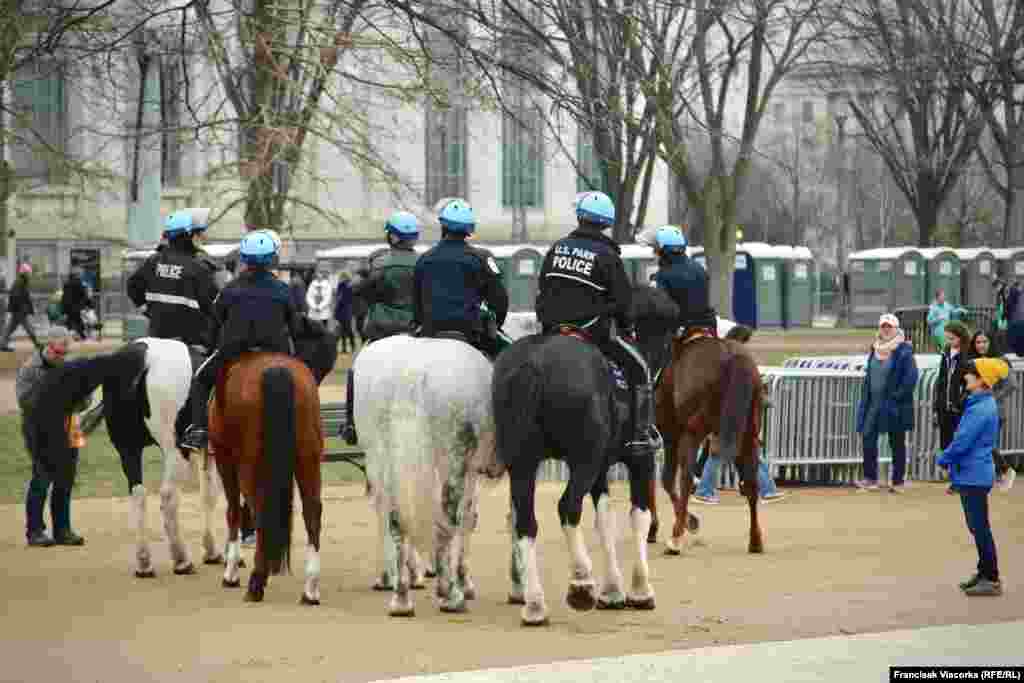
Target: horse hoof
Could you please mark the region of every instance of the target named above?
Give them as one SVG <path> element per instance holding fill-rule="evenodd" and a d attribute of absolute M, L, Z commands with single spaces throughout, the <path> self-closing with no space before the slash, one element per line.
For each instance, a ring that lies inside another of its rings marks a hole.
<path fill-rule="evenodd" d="M 474 600 L 478 597 L 475 588 L 476 587 L 468 587 L 464 589 L 464 596 L 466 600 Z"/>
<path fill-rule="evenodd" d="M 638 610 L 649 611 L 655 609 L 655 598 L 652 596 L 645 598 L 637 598 L 627 597 L 626 602 L 626 606 L 632 609 Z"/>
<path fill-rule="evenodd" d="M 549 625 L 549 620 L 546 611 L 542 605 L 527 605 L 524 609 L 521 615 L 521 624 L 525 627 L 537 627 Z"/>
<path fill-rule="evenodd" d="M 245 568 L 247 567 L 246 562 L 241 557 L 238 562 L 238 567 L 241 568 Z"/>
<path fill-rule="evenodd" d="M 196 573 L 195 566 L 191 563 L 181 568 L 177 568 L 177 567 L 173 570 L 175 575 L 183 576 L 184 575 L 192 575 Z"/>
<path fill-rule="evenodd" d="M 304 592 L 300 598 L 299 605 L 317 606 L 321 605 L 319 599 L 312 599 L 308 597 Z"/>
<path fill-rule="evenodd" d="M 204 558 L 203 563 L 205 565 L 225 565 L 226 561 L 225 556 L 222 554 L 215 557 L 209 558 Z"/>
<path fill-rule="evenodd" d="M 757 545 L 751 544 L 748 549 L 750 554 L 764 554 L 764 549 L 763 545 Z"/>
<path fill-rule="evenodd" d="M 599 596 L 596 603 L 596 609 L 601 610 L 615 610 L 613 611 L 624 610 L 627 606 L 627 601 L 626 596 L 618 592 L 613 594 Z"/>
<path fill-rule="evenodd" d="M 410 618 L 415 616 L 415 611 L 413 607 L 407 608 L 398 608 L 389 610 L 389 616 L 393 617 L 397 617 Z"/>
<path fill-rule="evenodd" d="M 230 581 L 227 579 L 222 579 L 222 587 L 227 588 L 235 588 L 240 587 L 240 579 L 235 579 L 234 581 Z"/>
<path fill-rule="evenodd" d="M 579 584 L 570 586 L 566 599 L 569 607 L 577 611 L 589 611 L 595 608 L 596 602 L 595 589 L 593 584 Z"/>
<path fill-rule="evenodd" d="M 657 543 L 657 533 L 659 528 L 657 523 L 652 523 L 649 529 L 647 540 L 648 544 L 653 544 Z"/>
<path fill-rule="evenodd" d="M 525 605 L 525 599 L 523 595 L 509 594 L 507 598 L 507 604 L 512 605 Z"/>
<path fill-rule="evenodd" d="M 424 581 L 420 580 L 421 581 L 415 581 L 410 584 L 410 590 L 421 590 L 425 589 L 426 585 Z"/>
<path fill-rule="evenodd" d="M 263 595 L 259 594 L 252 593 L 251 591 L 247 591 L 243 601 L 247 602 L 251 602 L 255 603 L 263 601 Z"/>
<path fill-rule="evenodd" d="M 136 570 L 134 574 L 136 578 L 145 579 L 155 578 L 156 574 L 154 570 L 151 569 L 147 570 Z"/>
<path fill-rule="evenodd" d="M 682 538 L 671 538 L 666 540 L 666 544 L 664 554 L 668 556 L 678 556 L 682 554 Z"/>
<path fill-rule="evenodd" d="M 691 513 L 688 513 L 687 528 L 692 533 L 697 533 L 700 528 L 700 519 L 695 515 Z"/>
<path fill-rule="evenodd" d="M 395 590 L 394 584 L 389 584 L 378 581 L 373 584 L 372 590 L 380 592 L 390 592 Z"/>
<path fill-rule="evenodd" d="M 468 608 L 464 601 L 456 604 L 442 602 L 440 605 L 440 611 L 443 613 L 458 614 L 467 612 Z"/>
<path fill-rule="evenodd" d="M 426 571 L 425 569 L 425 578 L 432 579 L 437 577 L 437 573 L 435 570 L 431 569 L 427 569 Z"/>

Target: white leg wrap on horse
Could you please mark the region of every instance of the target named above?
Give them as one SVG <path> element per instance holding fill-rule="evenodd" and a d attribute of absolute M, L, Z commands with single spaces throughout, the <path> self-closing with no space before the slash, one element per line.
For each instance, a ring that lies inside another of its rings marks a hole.
<path fill-rule="evenodd" d="M 311 545 L 307 545 L 305 570 L 306 574 L 305 589 L 305 594 L 308 599 L 319 604 L 320 598 L 320 575 L 321 571 L 320 556 L 315 547 Z"/>
<path fill-rule="evenodd" d="M 225 582 L 235 586 L 239 580 L 239 569 L 241 557 L 240 544 L 240 540 L 230 540 L 227 544 L 227 551 L 225 572 L 223 577 Z"/>
<path fill-rule="evenodd" d="M 568 525 L 563 527 L 570 556 L 570 580 L 574 583 L 593 583 L 591 561 L 586 548 L 581 527 Z"/>
<path fill-rule="evenodd" d="M 633 534 L 631 540 L 635 557 L 630 598 L 633 602 L 639 601 L 654 600 L 654 591 L 649 582 L 648 547 L 647 539 L 652 517 L 651 512 L 635 508 L 631 510 L 630 518 Z"/>
<path fill-rule="evenodd" d="M 131 488 L 131 503 L 135 519 L 137 540 L 136 560 L 138 572 L 147 572 L 152 571 L 152 559 L 146 536 L 146 490 L 142 484 L 138 484 Z"/>
<path fill-rule="evenodd" d="M 605 574 L 601 598 L 602 602 L 618 604 L 624 604 L 625 596 L 622 589 L 623 585 L 622 575 L 618 565 L 616 550 L 616 535 L 614 514 L 611 508 L 609 495 L 603 494 L 596 505 L 596 524 L 605 560 Z"/>
<path fill-rule="evenodd" d="M 525 566 L 525 603 L 521 613 L 523 622 L 529 624 L 539 624 L 547 622 L 547 610 L 539 570 L 535 539 L 523 538 L 517 541 L 519 555 L 523 558 Z"/>

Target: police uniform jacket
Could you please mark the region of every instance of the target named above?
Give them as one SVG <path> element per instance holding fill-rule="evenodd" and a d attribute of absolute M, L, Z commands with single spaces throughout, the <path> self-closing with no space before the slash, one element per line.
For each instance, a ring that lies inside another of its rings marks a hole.
<path fill-rule="evenodd" d="M 621 330 L 630 329 L 633 323 L 630 311 L 631 285 L 621 259 L 619 246 L 610 238 L 595 230 L 580 228 L 554 243 L 544 259 L 539 278 L 539 291 L 536 308 L 539 321 L 545 327 L 568 323 L 582 323 L 597 317 L 613 317 Z"/>
<path fill-rule="evenodd" d="M 389 335 L 408 331 L 414 312 L 414 285 L 415 269 L 418 257 L 411 243 L 402 243 L 374 256 L 369 263 L 369 275 L 354 285 L 353 296 L 360 297 L 367 303 L 368 309 L 364 333 L 369 338 L 378 339 Z"/>
<path fill-rule="evenodd" d="M 213 301 L 218 294 L 213 271 L 208 261 L 200 260 L 195 252 L 171 245 L 160 249 L 129 277 L 127 284 L 127 294 L 136 306 L 146 306 L 150 320 L 149 335 L 159 338 L 180 338 L 187 344 L 212 346 Z"/>
<path fill-rule="evenodd" d="M 462 239 L 443 239 L 434 247 L 422 255 L 416 263 L 414 279 L 414 321 L 422 325 L 424 332 L 428 335 L 438 331 L 459 331 L 469 334 L 483 332 L 480 308 L 482 302 L 486 302 L 499 327 L 504 323 L 509 307 L 508 295 L 496 262 L 487 252 L 470 246 Z"/>
<path fill-rule="evenodd" d="M 710 305 L 710 297 L 709 278 L 705 270 L 700 264 L 683 254 L 669 254 L 661 256 L 660 267 L 655 277 L 655 283 L 657 287 L 666 291 L 680 308 L 679 323 L 680 327 L 699 326 L 715 326 L 717 322 L 714 312 Z"/>
<path fill-rule="evenodd" d="M 270 271 L 260 268 L 256 268 L 244 272 L 221 291 L 214 305 L 215 314 L 221 326 L 220 347 L 224 354 L 229 355 L 248 349 L 259 347 L 269 351 L 291 353 L 291 339 L 296 328 L 298 314 L 290 297 L 289 286 L 275 277 Z"/>

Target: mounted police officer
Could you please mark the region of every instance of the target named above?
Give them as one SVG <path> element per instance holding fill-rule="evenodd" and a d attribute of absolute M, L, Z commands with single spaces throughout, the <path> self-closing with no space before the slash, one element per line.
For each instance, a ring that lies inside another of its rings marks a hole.
<path fill-rule="evenodd" d="M 418 222 L 414 214 L 404 211 L 396 211 L 386 223 L 385 232 L 389 249 L 370 258 L 368 275 L 353 287 L 353 296 L 362 298 L 368 304 L 368 312 L 362 336 L 368 343 L 396 334 L 409 332 L 413 318 L 413 284 L 415 267 L 418 257 L 414 248 L 419 236 Z M 342 428 L 341 434 L 350 445 L 355 445 L 358 439 L 354 425 L 354 376 L 351 367 L 347 374 L 346 424 Z"/>
<path fill-rule="evenodd" d="M 183 439 L 182 447 L 189 450 L 200 450 L 206 447 L 208 435 L 208 407 L 209 397 L 219 370 L 228 362 L 238 357 L 246 351 L 258 349 L 265 351 L 294 354 L 293 338 L 299 314 L 290 298 L 288 285 L 277 279 L 270 269 L 277 261 L 281 242 L 271 230 L 257 230 L 245 235 L 240 244 L 239 259 L 245 270 L 223 289 L 214 303 L 214 313 L 221 330 L 219 347 L 195 373 L 191 391 L 192 422 Z"/>
<path fill-rule="evenodd" d="M 687 240 L 679 226 L 667 225 L 657 229 L 654 236 L 654 250 L 659 258 L 659 269 L 655 277 L 655 285 L 669 294 L 679 307 L 679 325 L 684 338 L 695 332 L 702 331 L 717 338 L 717 314 L 710 304 L 709 278 L 704 268 L 686 255 Z"/>
<path fill-rule="evenodd" d="M 143 308 L 149 320 L 149 337 L 181 339 L 184 343 L 209 349 L 214 343 L 213 303 L 218 291 L 214 276 L 216 266 L 198 247 L 207 228 L 208 209 L 185 209 L 172 213 L 166 220 L 164 235 L 167 241 L 128 278 L 127 295 L 137 307 Z"/>
<path fill-rule="evenodd" d="M 476 220 L 472 209 L 463 199 L 452 199 L 446 202 L 439 215 L 442 233 L 441 241 L 420 257 L 416 264 L 414 280 L 414 324 L 420 326 L 422 336 L 435 337 L 450 333 L 460 334 L 471 344 L 493 360 L 500 349 L 501 341 L 496 336 L 508 313 L 509 299 L 497 262 L 488 253 L 467 244 L 466 240 L 475 230 Z M 482 312 L 481 304 L 487 304 L 487 313 Z"/>
<path fill-rule="evenodd" d="M 653 425 L 653 391 L 647 364 L 632 344 L 622 337 L 635 338 L 630 310 L 631 286 L 622 261 L 618 244 L 602 233 L 615 223 L 615 207 L 610 198 L 602 192 L 587 192 L 578 197 L 576 209 L 578 228 L 563 239 L 556 241 L 546 255 L 539 277 L 539 291 L 536 310 L 543 332 L 550 333 L 562 326 L 574 327 L 587 333 L 603 352 L 617 362 L 623 370 L 632 391 L 632 438 L 627 445 L 634 456 L 652 456 L 662 442 Z M 618 325 L 613 331 L 612 320 Z"/>

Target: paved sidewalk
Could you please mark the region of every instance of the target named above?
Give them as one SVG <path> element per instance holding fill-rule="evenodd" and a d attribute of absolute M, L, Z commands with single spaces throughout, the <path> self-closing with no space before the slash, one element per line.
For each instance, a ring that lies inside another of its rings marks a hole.
<path fill-rule="evenodd" d="M 532 666 L 391 679 L 388 683 L 621 683 L 627 681 L 643 681 L 647 683 L 678 683 L 688 681 L 733 683 L 741 681 L 776 682 L 828 681 L 832 683 L 859 683 L 889 680 L 889 666 L 1022 666 L 1024 658 L 1020 645 L 1024 635 L 1024 621 L 985 625 L 958 625 L 858 635 L 703 648 L 646 655 L 571 661 Z"/>

